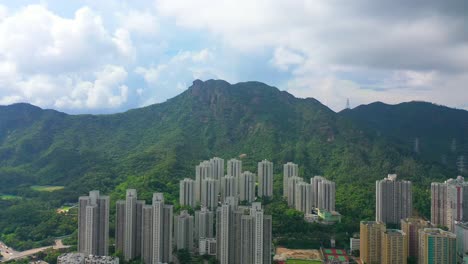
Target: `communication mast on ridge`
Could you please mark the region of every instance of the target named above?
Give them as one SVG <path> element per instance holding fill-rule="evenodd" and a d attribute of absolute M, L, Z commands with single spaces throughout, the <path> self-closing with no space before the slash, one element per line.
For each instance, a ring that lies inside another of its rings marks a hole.
<path fill-rule="evenodd" d="M 350 102 L 349 98 L 347 98 L 346 103 L 346 109 L 350 109 Z"/>

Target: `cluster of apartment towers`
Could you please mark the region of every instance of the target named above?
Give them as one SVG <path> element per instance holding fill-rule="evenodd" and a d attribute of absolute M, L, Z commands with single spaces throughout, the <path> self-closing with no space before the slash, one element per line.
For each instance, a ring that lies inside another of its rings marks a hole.
<path fill-rule="evenodd" d="M 455 179 L 450 179 L 442 183 L 431 183 L 431 222 L 412 216 L 412 183 L 408 181 L 398 181 L 396 174 L 391 174 L 386 178 L 376 182 L 376 221 L 362 221 L 360 225 L 360 257 L 363 263 L 371 264 L 376 263 L 388 264 L 393 263 L 407 264 L 407 257 L 417 258 L 419 264 L 434 263 L 443 264 L 468 263 L 468 223 L 464 223 L 468 220 L 468 184 L 460 175 Z M 387 229 L 386 225 L 396 226 L 400 225 L 401 229 Z"/>
<path fill-rule="evenodd" d="M 116 206 L 116 250 L 122 251 L 125 259 L 129 260 L 139 257 L 146 263 L 168 263 L 172 261 L 173 246 L 191 251 L 197 249 L 200 254 L 215 255 L 221 264 L 262 264 L 271 263 L 272 251 L 272 217 L 264 214 L 261 203 L 255 201 L 257 197 L 273 197 L 273 163 L 267 160 L 259 161 L 257 175 L 248 171 L 242 171 L 242 161 L 235 159 L 227 160 L 227 174 L 225 175 L 224 159 L 216 157 L 202 162 L 195 169 L 195 180 L 187 178 L 180 181 L 179 205 L 195 208 L 200 204 L 200 210 L 196 210 L 194 216 L 189 214 L 187 210 L 181 211 L 179 215 L 173 217 L 173 206 L 165 203 L 163 193 L 153 193 L 152 205 L 146 205 L 144 201 L 137 199 L 137 191 L 133 189 L 127 190 L 126 199 L 117 201 Z M 79 197 L 79 218 L 78 251 L 88 255 L 108 256 L 109 196 L 100 196 L 99 191 L 91 191 L 89 196 Z M 299 165 L 289 162 L 283 165 L 283 193 L 290 206 L 309 214 L 313 207 L 331 211 L 335 210 L 335 184 L 320 176 L 313 177 L 310 184 L 299 177 Z M 251 206 L 239 205 L 241 201 Z"/>

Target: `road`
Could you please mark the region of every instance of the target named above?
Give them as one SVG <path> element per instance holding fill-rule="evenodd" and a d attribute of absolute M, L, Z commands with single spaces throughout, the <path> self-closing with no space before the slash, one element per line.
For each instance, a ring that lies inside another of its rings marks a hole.
<path fill-rule="evenodd" d="M 5 261 L 24 258 L 33 255 L 51 248 L 54 249 L 61 249 L 70 247 L 68 246 L 63 245 L 63 243 L 61 239 L 57 239 L 56 241 L 55 239 L 55 244 L 56 245 L 37 248 L 32 249 L 20 252 L 15 251 L 12 249 L 7 247 L 4 243 L 0 242 L 0 249 L 3 256 L 4 257 L 0 262 Z"/>

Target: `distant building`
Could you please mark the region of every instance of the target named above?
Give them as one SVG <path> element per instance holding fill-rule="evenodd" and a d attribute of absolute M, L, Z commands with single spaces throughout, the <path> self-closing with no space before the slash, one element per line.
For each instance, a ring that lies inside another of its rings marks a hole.
<path fill-rule="evenodd" d="M 182 249 L 186 249 L 190 252 L 194 251 L 193 250 L 194 238 L 194 217 L 189 214 L 185 209 L 175 218 L 174 229 L 176 246 L 178 250 Z"/>
<path fill-rule="evenodd" d="M 382 234 L 386 229 L 385 225 L 381 222 L 367 221 L 362 221 L 360 224 L 360 258 L 362 262 L 368 264 L 381 263 L 382 249 Z"/>
<path fill-rule="evenodd" d="M 321 176 L 315 176 L 310 179 L 311 187 L 311 207 L 316 208 L 325 209 L 329 211 L 335 211 L 335 195 L 336 197 L 335 183 Z"/>
<path fill-rule="evenodd" d="M 265 160 L 264 160 L 258 163 L 258 196 L 261 197 L 273 197 L 273 163 L 269 161 Z"/>
<path fill-rule="evenodd" d="M 201 205 L 207 207 L 212 210 L 215 210 L 218 205 L 218 184 L 217 180 L 211 178 L 207 178 L 203 180 L 202 181 L 201 201 Z"/>
<path fill-rule="evenodd" d="M 164 197 L 162 193 L 153 193 L 152 206 L 145 206 L 143 209 L 143 228 L 142 239 L 143 243 L 142 254 L 142 259 L 145 264 L 149 264 L 168 263 L 172 261 L 172 251 L 173 239 L 172 235 L 173 225 L 173 206 L 164 204 Z"/>
<path fill-rule="evenodd" d="M 116 204 L 116 222 L 115 226 L 116 234 L 115 232 L 116 249 L 122 251 L 124 257 L 127 261 L 135 258 L 141 256 L 142 226 L 143 208 L 145 204 L 145 201 L 137 200 L 137 191 L 134 189 L 128 189 L 126 192 L 126 199 L 117 201 Z"/>
<path fill-rule="evenodd" d="M 426 228 L 419 231 L 419 255 L 418 260 L 420 264 L 429 264 L 433 263 L 444 264 L 456 264 L 456 235 L 450 232 L 444 231 L 438 228 Z"/>
<path fill-rule="evenodd" d="M 213 178 L 213 168 L 212 164 L 208 161 L 204 161 L 200 163 L 200 164 L 196 166 L 195 171 L 195 197 L 196 203 L 201 203 L 202 195 L 202 184 L 204 179 Z"/>
<path fill-rule="evenodd" d="M 297 188 L 299 182 L 303 182 L 303 178 L 296 176 L 292 176 L 288 178 L 287 177 L 288 183 L 287 194 L 286 198 L 287 197 L 288 206 L 293 207 L 295 207 L 295 204 Z"/>
<path fill-rule="evenodd" d="M 179 196 L 179 201 L 180 205 L 185 206 L 195 207 L 196 206 L 195 193 L 195 182 L 193 179 L 185 178 L 185 179 L 180 181 Z"/>
<path fill-rule="evenodd" d="M 465 263 L 464 260 L 468 258 L 468 223 L 458 222 L 456 222 L 455 227 L 455 233 L 457 241 L 457 259 L 458 263 Z"/>
<path fill-rule="evenodd" d="M 255 199 L 255 174 L 252 173 L 248 171 L 244 171 L 240 176 L 239 195 L 239 200 L 242 201 L 246 201 L 250 203 L 254 201 Z"/>
<path fill-rule="evenodd" d="M 224 159 L 222 159 L 218 157 L 215 157 L 209 160 L 210 163 L 212 168 L 212 177 L 216 180 L 220 180 L 224 175 Z"/>
<path fill-rule="evenodd" d="M 397 174 L 390 174 L 385 179 L 376 181 L 376 221 L 388 224 L 399 224 L 401 220 L 412 216 L 412 185 L 410 181 L 397 181 Z"/>
<path fill-rule="evenodd" d="M 295 209 L 299 211 L 303 212 L 306 214 L 311 213 L 312 205 L 311 192 L 312 192 L 311 188 L 311 184 L 306 183 L 301 181 L 296 184 L 295 197 Z"/>
<path fill-rule="evenodd" d="M 68 253 L 60 255 L 57 259 L 57 264 L 84 264 L 85 254 L 83 253 Z"/>
<path fill-rule="evenodd" d="M 283 165 L 283 196 L 288 197 L 289 180 L 287 180 L 291 177 L 295 176 L 299 176 L 299 170 L 298 165 L 291 162 L 289 162 Z"/>
<path fill-rule="evenodd" d="M 199 241 L 199 254 L 202 255 L 216 255 L 217 243 L 215 238 L 201 238 Z"/>
<path fill-rule="evenodd" d="M 360 250 L 360 239 L 358 238 L 350 238 L 350 249 L 351 251 Z"/>
<path fill-rule="evenodd" d="M 317 212 L 319 218 L 323 224 L 329 224 L 340 223 L 341 221 L 341 214 L 335 211 L 329 211 L 325 209 L 318 209 Z"/>
<path fill-rule="evenodd" d="M 408 243 L 408 256 L 413 257 L 418 257 L 419 251 L 418 253 L 419 247 L 419 230 L 431 227 L 430 223 L 427 221 L 423 220 L 419 218 L 406 218 L 401 220 L 401 228 L 403 232 L 407 235 Z"/>
<path fill-rule="evenodd" d="M 431 221 L 434 226 L 444 226 L 448 227 L 450 231 L 454 231 L 454 225 L 455 221 L 463 222 L 468 221 L 468 203 L 463 202 L 468 200 L 468 182 L 465 182 L 463 176 L 459 176 L 455 179 L 450 179 L 442 183 L 431 183 Z"/>
<path fill-rule="evenodd" d="M 83 196 L 79 197 L 78 214 L 78 251 L 87 255 L 99 255 L 104 256 L 108 255 L 109 239 L 109 206 L 110 200 L 108 196 L 101 196 L 99 191 L 91 191 L 88 196 Z"/>
<path fill-rule="evenodd" d="M 221 196 L 221 202 L 225 202 L 223 201 L 228 197 L 237 197 L 238 193 L 238 188 L 237 183 L 238 185 L 238 179 L 237 179 L 233 176 L 225 175 L 227 176 L 222 177 L 220 182 Z"/>
<path fill-rule="evenodd" d="M 228 197 L 224 203 L 217 209 L 216 225 L 217 257 L 220 264 L 231 264 L 234 257 L 234 246 L 235 242 L 234 237 L 233 212 L 237 207 L 237 201 L 235 197 Z"/>
<path fill-rule="evenodd" d="M 101 256 L 87 255 L 83 253 L 68 253 L 60 255 L 57 259 L 57 264 L 119 264 L 119 258 L 115 257 L 105 256 Z"/>
<path fill-rule="evenodd" d="M 382 258 L 380 263 L 385 264 L 392 264 L 396 263 L 401 264 L 406 264 L 407 262 L 408 254 L 407 235 L 400 230 L 392 229 L 388 229 L 383 232 L 382 237 Z"/>
<path fill-rule="evenodd" d="M 195 228 L 194 226 L 195 240 L 197 242 L 202 238 L 214 238 L 214 215 L 213 211 L 211 211 L 206 207 L 202 207 L 200 211 L 195 211 Z"/>
<path fill-rule="evenodd" d="M 229 159 L 227 163 L 227 175 L 229 176 L 233 176 L 239 179 L 242 172 L 242 161 L 235 159 Z"/>

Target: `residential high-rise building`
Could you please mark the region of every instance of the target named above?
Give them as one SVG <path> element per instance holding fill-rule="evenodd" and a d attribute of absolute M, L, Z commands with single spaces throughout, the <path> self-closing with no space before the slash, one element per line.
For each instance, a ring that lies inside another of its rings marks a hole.
<path fill-rule="evenodd" d="M 242 172 L 242 161 L 235 159 L 229 159 L 227 163 L 227 175 L 230 176 L 235 176 L 238 180 Z"/>
<path fill-rule="evenodd" d="M 381 264 L 382 242 L 382 237 L 383 233 L 386 229 L 385 225 L 381 222 L 365 221 L 360 222 L 360 257 L 362 262 L 366 264 Z"/>
<path fill-rule="evenodd" d="M 202 180 L 201 199 L 201 205 L 207 207 L 212 210 L 215 210 L 218 205 L 218 181 L 214 179 L 210 178 L 205 178 L 207 179 Z"/>
<path fill-rule="evenodd" d="M 233 212 L 237 209 L 237 199 L 234 197 L 227 197 L 224 203 L 217 209 L 216 227 L 217 254 L 217 258 L 220 264 L 232 264 L 235 257 L 234 254 L 235 250 L 234 245 L 235 242 L 233 238 L 234 238 Z"/>
<path fill-rule="evenodd" d="M 220 182 L 221 196 L 221 201 L 224 202 L 224 200 L 228 197 L 236 197 L 238 194 L 237 187 L 238 179 L 237 179 L 233 176 L 225 175 L 227 176 L 222 177 Z"/>
<path fill-rule="evenodd" d="M 193 179 L 185 178 L 185 179 L 180 181 L 179 197 L 179 201 L 180 205 L 185 206 L 195 207 L 196 206 L 195 195 L 195 182 Z"/>
<path fill-rule="evenodd" d="M 296 184 L 295 197 L 295 209 L 305 213 L 306 214 L 310 214 L 311 212 L 312 206 L 311 201 L 312 203 L 311 194 L 311 184 L 301 181 Z"/>
<path fill-rule="evenodd" d="M 287 198 L 288 205 L 291 207 L 295 207 L 296 190 L 298 182 L 303 182 L 303 178 L 296 176 L 292 176 L 288 178 L 288 181 Z"/>
<path fill-rule="evenodd" d="M 191 216 L 185 209 L 175 218 L 174 229 L 176 246 L 178 250 L 182 249 L 186 249 L 191 252 L 193 251 L 194 237 L 194 221 L 193 216 Z"/>
<path fill-rule="evenodd" d="M 466 260 L 468 260 L 468 223 L 458 222 L 456 222 L 455 226 L 455 230 L 457 249 L 456 248 L 457 254 L 457 263 L 467 263 Z"/>
<path fill-rule="evenodd" d="M 312 207 L 314 208 L 318 208 L 319 206 L 319 190 L 320 184 L 321 182 L 326 180 L 327 179 L 321 176 L 315 176 L 310 179 L 311 187 L 312 190 L 311 191 Z"/>
<path fill-rule="evenodd" d="M 450 232 L 444 231 L 438 228 L 426 228 L 419 231 L 419 251 L 418 264 L 430 264 L 434 263 L 441 264 L 456 264 L 456 235 Z"/>
<path fill-rule="evenodd" d="M 141 254 L 142 228 L 143 206 L 145 205 L 145 201 L 137 200 L 137 191 L 134 189 L 128 189 L 126 192 L 126 199 L 117 201 L 116 204 L 116 218 L 115 235 L 116 249 L 122 251 L 125 260 L 130 260 L 140 256 Z"/>
<path fill-rule="evenodd" d="M 407 235 L 400 230 L 394 229 L 388 229 L 383 232 L 382 237 L 382 254 L 380 263 L 385 264 L 406 264 L 407 262 L 408 254 Z"/>
<path fill-rule="evenodd" d="M 215 157 L 211 159 L 210 158 L 210 162 L 212 167 L 212 177 L 217 180 L 220 180 L 224 175 L 224 159 L 218 158 L 219 157 Z"/>
<path fill-rule="evenodd" d="M 265 160 L 264 160 L 258 163 L 258 196 L 261 197 L 273 197 L 273 163 L 269 161 Z"/>
<path fill-rule="evenodd" d="M 291 162 L 289 162 L 283 165 L 283 196 L 288 197 L 288 189 L 289 183 L 288 179 L 291 177 L 295 176 L 299 176 L 299 170 L 298 165 Z"/>
<path fill-rule="evenodd" d="M 173 239 L 172 235 L 173 225 L 173 206 L 164 204 L 164 197 L 162 193 L 153 193 L 152 206 L 143 206 L 143 230 L 142 239 L 143 243 L 142 250 L 142 258 L 145 264 L 149 264 L 168 263 L 172 261 L 172 251 Z"/>
<path fill-rule="evenodd" d="M 195 211 L 195 233 L 195 240 L 198 241 L 202 238 L 214 238 L 214 215 L 213 211 L 211 211 L 206 207 L 202 207 L 199 211 Z"/>
<path fill-rule="evenodd" d="M 248 171 L 244 171 L 246 172 L 241 173 L 240 177 L 239 194 L 239 200 L 242 201 L 253 202 L 255 199 L 255 174 L 252 173 Z"/>
<path fill-rule="evenodd" d="M 195 197 L 196 203 L 201 203 L 202 188 L 202 184 L 203 180 L 209 178 L 213 178 L 213 167 L 211 162 L 209 161 L 203 161 L 198 165 L 196 166 L 195 171 Z"/>
<path fill-rule="evenodd" d="M 93 255 L 104 256 L 108 255 L 109 227 L 109 206 L 110 200 L 108 196 L 101 196 L 99 191 L 91 191 L 88 196 L 83 196 L 79 197 L 78 214 L 78 250 L 80 253 L 84 253 L 88 255 Z"/>
<path fill-rule="evenodd" d="M 435 226 L 447 226 L 447 183 L 442 183 L 432 182 L 431 185 L 431 223 Z"/>
<path fill-rule="evenodd" d="M 318 199 L 317 204 L 317 208 L 322 209 L 324 209 L 331 212 L 331 211 L 335 211 L 335 198 L 336 192 L 335 187 L 335 183 L 331 181 L 327 180 L 323 180 L 318 183 L 318 193 L 317 197 Z"/>
<path fill-rule="evenodd" d="M 412 216 L 412 191 L 411 189 L 412 185 L 410 181 L 397 181 L 397 174 L 391 174 L 382 180 L 376 181 L 376 221 L 388 224 L 399 224 L 401 220 Z"/>
<path fill-rule="evenodd" d="M 421 219 L 419 218 L 406 218 L 401 220 L 401 230 L 407 235 L 408 245 L 408 256 L 413 257 L 418 257 L 419 251 L 419 230 L 431 227 L 429 222 Z"/>
<path fill-rule="evenodd" d="M 450 179 L 442 183 L 431 183 L 431 221 L 433 225 L 440 226 L 447 226 L 452 232 L 454 229 L 454 222 L 457 221 L 461 222 L 468 221 L 468 203 L 463 202 L 468 200 L 468 182 L 465 182 L 463 176 L 459 176 L 455 179 Z"/>
<path fill-rule="evenodd" d="M 144 264 L 152 264 L 152 256 L 153 250 L 152 252 L 153 240 L 153 206 L 151 205 L 145 205 L 144 207 L 143 205 L 142 228 L 142 245 L 141 254 L 142 260 Z"/>

